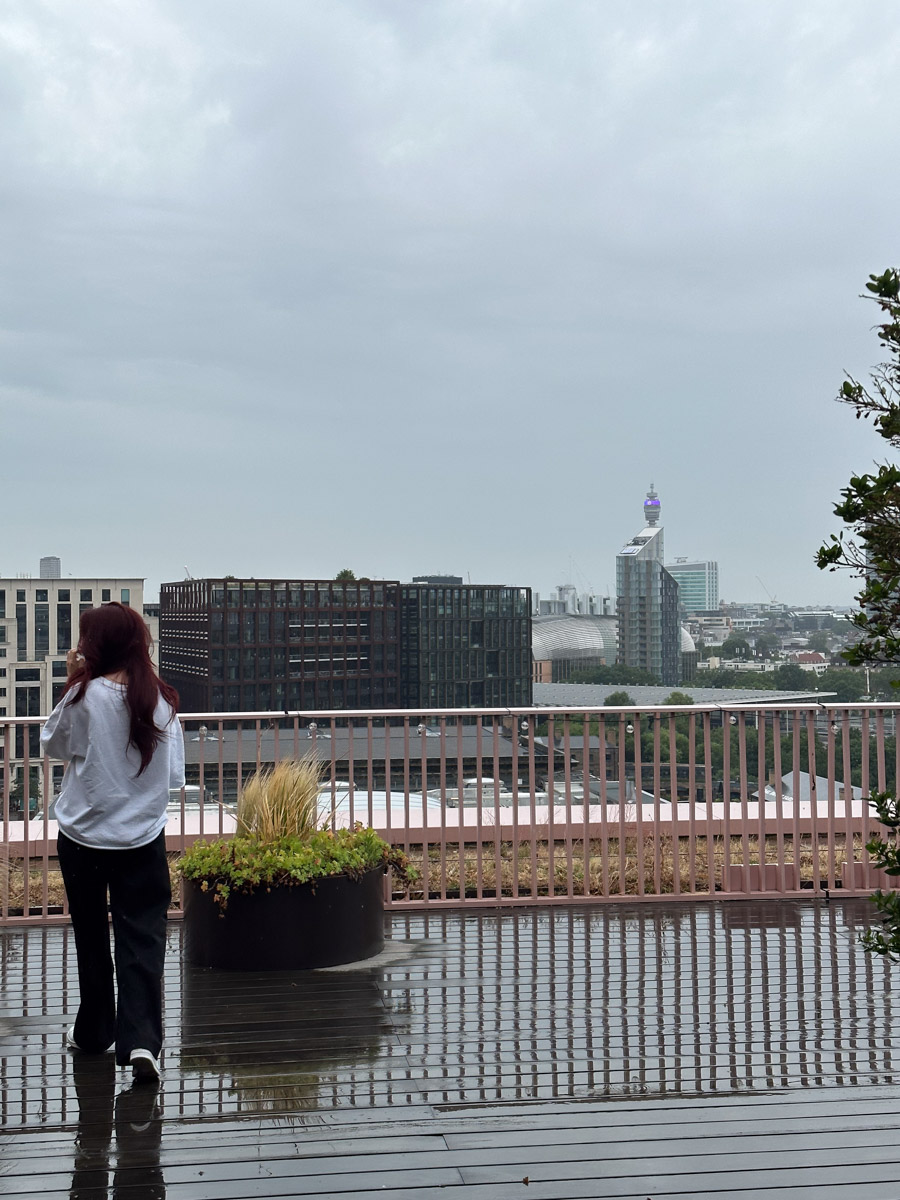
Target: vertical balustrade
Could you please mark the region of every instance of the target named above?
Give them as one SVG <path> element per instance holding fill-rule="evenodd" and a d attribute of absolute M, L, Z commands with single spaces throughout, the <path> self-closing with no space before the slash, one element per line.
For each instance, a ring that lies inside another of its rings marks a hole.
<path fill-rule="evenodd" d="M 880 882 L 864 847 L 877 826 L 866 802 L 870 787 L 882 791 L 897 778 L 896 705 L 779 705 L 603 709 L 444 710 L 421 713 L 190 714 L 186 717 L 189 787 L 171 802 L 170 853 L 177 854 L 197 836 L 228 836 L 234 828 L 233 803 L 247 776 L 288 756 L 315 755 L 322 762 L 322 819 L 336 826 L 363 820 L 422 864 L 422 884 L 386 895 L 394 906 L 478 905 L 747 896 L 865 892 Z M 63 918 L 51 802 L 56 764 L 34 757 L 28 731 L 40 722 L 24 717 L 1 722 L 3 779 L 0 812 L 5 868 L 0 874 L 0 922 Z"/>

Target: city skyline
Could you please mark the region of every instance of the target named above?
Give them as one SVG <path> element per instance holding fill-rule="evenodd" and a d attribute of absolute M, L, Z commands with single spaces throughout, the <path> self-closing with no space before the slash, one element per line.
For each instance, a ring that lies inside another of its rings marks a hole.
<path fill-rule="evenodd" d="M 441 563 L 440 568 L 426 570 L 418 566 L 411 567 L 409 574 L 383 571 L 368 573 L 346 562 L 327 573 L 305 573 L 304 578 L 327 580 L 335 578 L 338 571 L 349 567 L 358 577 L 377 581 L 398 580 L 411 583 L 415 575 L 461 575 L 464 582 L 474 585 L 498 585 L 530 588 L 533 594 L 546 598 L 555 594 L 560 585 L 574 585 L 577 594 L 588 593 L 615 601 L 615 556 L 613 556 L 610 587 L 594 585 L 576 566 L 570 573 L 574 578 L 559 578 L 551 585 L 536 588 L 530 580 L 511 579 L 488 576 L 475 578 Z M 144 580 L 144 602 L 158 603 L 160 584 L 183 582 L 187 577 L 182 566 L 181 571 L 157 579 L 138 570 L 121 570 L 106 569 L 110 563 L 131 561 L 114 553 L 97 559 L 98 569 L 69 570 L 64 552 L 56 555 L 61 561 L 61 578 L 135 578 Z M 754 604 L 783 603 L 796 608 L 807 606 L 845 608 L 852 605 L 852 597 L 843 600 L 828 596 L 810 598 L 785 594 L 777 587 L 767 590 L 766 585 L 756 580 L 756 594 L 740 596 L 722 593 L 721 602 L 725 604 Z M 226 574 L 238 577 L 265 580 L 298 578 L 303 574 L 294 568 L 263 572 L 259 570 L 190 572 L 190 577 L 198 580 L 219 578 Z M 0 569 L 0 576 L 10 580 L 15 578 L 37 580 L 41 577 L 37 558 L 33 566 L 14 570 Z M 675 559 L 667 552 L 668 566 L 675 566 Z M 672 534 L 668 524 L 663 522 L 667 535 Z"/>

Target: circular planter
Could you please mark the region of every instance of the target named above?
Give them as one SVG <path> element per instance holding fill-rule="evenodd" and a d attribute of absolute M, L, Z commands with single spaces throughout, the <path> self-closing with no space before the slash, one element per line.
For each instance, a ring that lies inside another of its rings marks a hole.
<path fill-rule="evenodd" d="M 193 966 L 234 970 L 302 970 L 360 961 L 382 952 L 384 940 L 384 869 L 378 866 L 358 880 L 339 875 L 291 887 L 260 888 L 248 894 L 232 892 L 224 911 L 214 900 L 212 891 L 203 892 L 197 881 L 185 880 L 185 960 Z"/>

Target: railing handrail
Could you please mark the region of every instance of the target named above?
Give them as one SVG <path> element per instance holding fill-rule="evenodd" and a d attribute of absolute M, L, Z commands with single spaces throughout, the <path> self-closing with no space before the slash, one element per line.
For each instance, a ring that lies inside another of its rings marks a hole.
<path fill-rule="evenodd" d="M 170 808 L 166 844 L 176 853 L 201 836 L 231 836 L 230 808 L 249 775 L 285 757 L 315 752 L 333 801 L 327 821 L 337 829 L 361 820 L 422 864 L 423 882 L 417 891 L 389 894 L 391 904 L 415 908 L 647 900 L 819 895 L 841 888 L 853 895 L 894 885 L 872 867 L 867 845 L 877 824 L 867 797 L 896 785 L 899 773 L 897 702 L 761 699 L 687 705 L 540 705 L 480 708 L 293 710 L 179 714 L 187 733 L 188 788 Z M 45 717 L 0 717 L 0 923 L 61 917 L 52 801 L 64 768 L 41 752 L 36 734 Z"/>
<path fill-rule="evenodd" d="M 321 710 L 262 710 L 242 712 L 179 712 L 178 717 L 183 722 L 269 721 L 291 719 L 312 721 L 327 720 L 355 720 L 416 718 L 420 722 L 448 717 L 508 717 L 633 714 L 646 713 L 673 714 L 770 711 L 787 712 L 877 711 L 900 712 L 900 701 L 768 701 L 754 702 L 742 700 L 731 702 L 705 702 L 688 705 L 671 705 L 652 703 L 613 706 L 568 704 L 489 708 L 355 709 Z M 40 725 L 46 722 L 48 715 L 22 717 L 18 716 L 0 717 L 0 725 Z"/>

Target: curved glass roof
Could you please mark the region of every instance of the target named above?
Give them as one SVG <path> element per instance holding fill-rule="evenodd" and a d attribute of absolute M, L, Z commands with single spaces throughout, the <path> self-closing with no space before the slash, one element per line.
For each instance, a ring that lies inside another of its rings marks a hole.
<path fill-rule="evenodd" d="M 534 617 L 532 625 L 532 649 L 534 659 L 540 661 L 559 659 L 603 657 L 607 663 L 615 662 L 617 650 L 617 620 L 615 616 L 600 616 L 566 614 Z"/>

